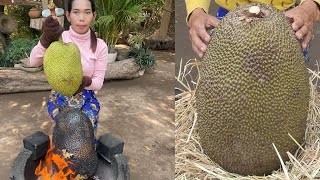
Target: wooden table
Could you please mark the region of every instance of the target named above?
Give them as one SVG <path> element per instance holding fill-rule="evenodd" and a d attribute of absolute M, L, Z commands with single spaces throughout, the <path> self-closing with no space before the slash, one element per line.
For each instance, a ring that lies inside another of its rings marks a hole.
<path fill-rule="evenodd" d="M 30 28 L 41 30 L 42 30 L 42 23 L 45 18 L 37 18 L 35 19 L 30 19 Z M 56 18 L 59 18 L 57 19 L 61 26 L 64 27 L 64 16 L 60 16 Z"/>

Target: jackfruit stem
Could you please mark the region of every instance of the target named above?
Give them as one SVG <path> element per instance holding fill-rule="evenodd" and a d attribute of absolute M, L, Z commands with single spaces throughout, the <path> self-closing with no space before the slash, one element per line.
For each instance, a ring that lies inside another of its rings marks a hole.
<path fill-rule="evenodd" d="M 64 44 L 65 44 L 63 41 L 62 36 L 60 36 L 58 40 L 60 42 Z"/>
<path fill-rule="evenodd" d="M 249 8 L 249 13 L 257 15 L 260 13 L 260 8 L 257 6 L 253 6 Z"/>
<path fill-rule="evenodd" d="M 244 11 L 239 14 L 240 21 L 244 20 L 249 23 L 250 22 L 254 19 L 257 18 L 263 18 L 267 16 L 268 12 L 267 10 L 263 9 L 262 9 L 258 6 L 251 6 L 250 8 Z"/>

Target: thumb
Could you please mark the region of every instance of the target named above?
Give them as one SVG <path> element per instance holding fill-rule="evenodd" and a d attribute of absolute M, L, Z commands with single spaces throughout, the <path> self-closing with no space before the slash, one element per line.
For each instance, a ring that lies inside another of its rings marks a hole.
<path fill-rule="evenodd" d="M 219 20 L 215 17 L 210 15 L 208 15 L 207 22 L 208 29 L 209 28 L 214 28 L 218 27 Z"/>

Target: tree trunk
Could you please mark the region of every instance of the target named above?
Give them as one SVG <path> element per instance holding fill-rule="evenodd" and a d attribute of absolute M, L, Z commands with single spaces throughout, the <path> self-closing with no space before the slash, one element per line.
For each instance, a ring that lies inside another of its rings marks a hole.
<path fill-rule="evenodd" d="M 171 16 L 174 15 L 172 10 L 174 2 L 173 0 L 166 0 L 165 3 L 165 5 L 163 9 L 163 15 L 162 13 L 160 28 L 153 33 L 148 39 L 158 39 L 156 40 L 164 39 L 168 39 L 168 33 L 170 22 Z"/>

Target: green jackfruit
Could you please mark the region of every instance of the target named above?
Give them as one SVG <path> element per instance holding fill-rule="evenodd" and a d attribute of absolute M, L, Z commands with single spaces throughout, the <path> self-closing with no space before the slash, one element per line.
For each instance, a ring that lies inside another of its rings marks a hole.
<path fill-rule="evenodd" d="M 62 95 L 70 97 L 77 91 L 79 87 L 82 82 L 82 69 L 80 51 L 76 44 L 72 43 L 63 43 L 61 39 L 61 41 L 56 41 L 51 44 L 46 51 L 44 57 L 43 65 L 45 74 L 48 82 L 52 87 L 56 91 L 62 94 Z"/>
<path fill-rule="evenodd" d="M 284 161 L 288 161 L 287 150 L 293 154 L 299 148 L 288 135 L 289 134 L 301 144 L 305 134 L 308 109 L 309 95 L 308 73 L 305 65 L 303 52 L 301 46 L 294 33 L 289 22 L 283 13 L 273 7 L 261 4 L 248 4 L 237 8 L 226 15 L 222 20 L 213 35 L 201 65 L 200 74 L 200 80 L 196 94 L 196 104 L 198 115 L 198 124 L 202 147 L 207 155 L 227 171 L 244 175 L 267 175 L 280 168 L 280 161 L 272 144 L 273 142 Z M 261 11 L 256 14 L 249 13 L 249 8 L 253 6 L 259 6 Z"/>

